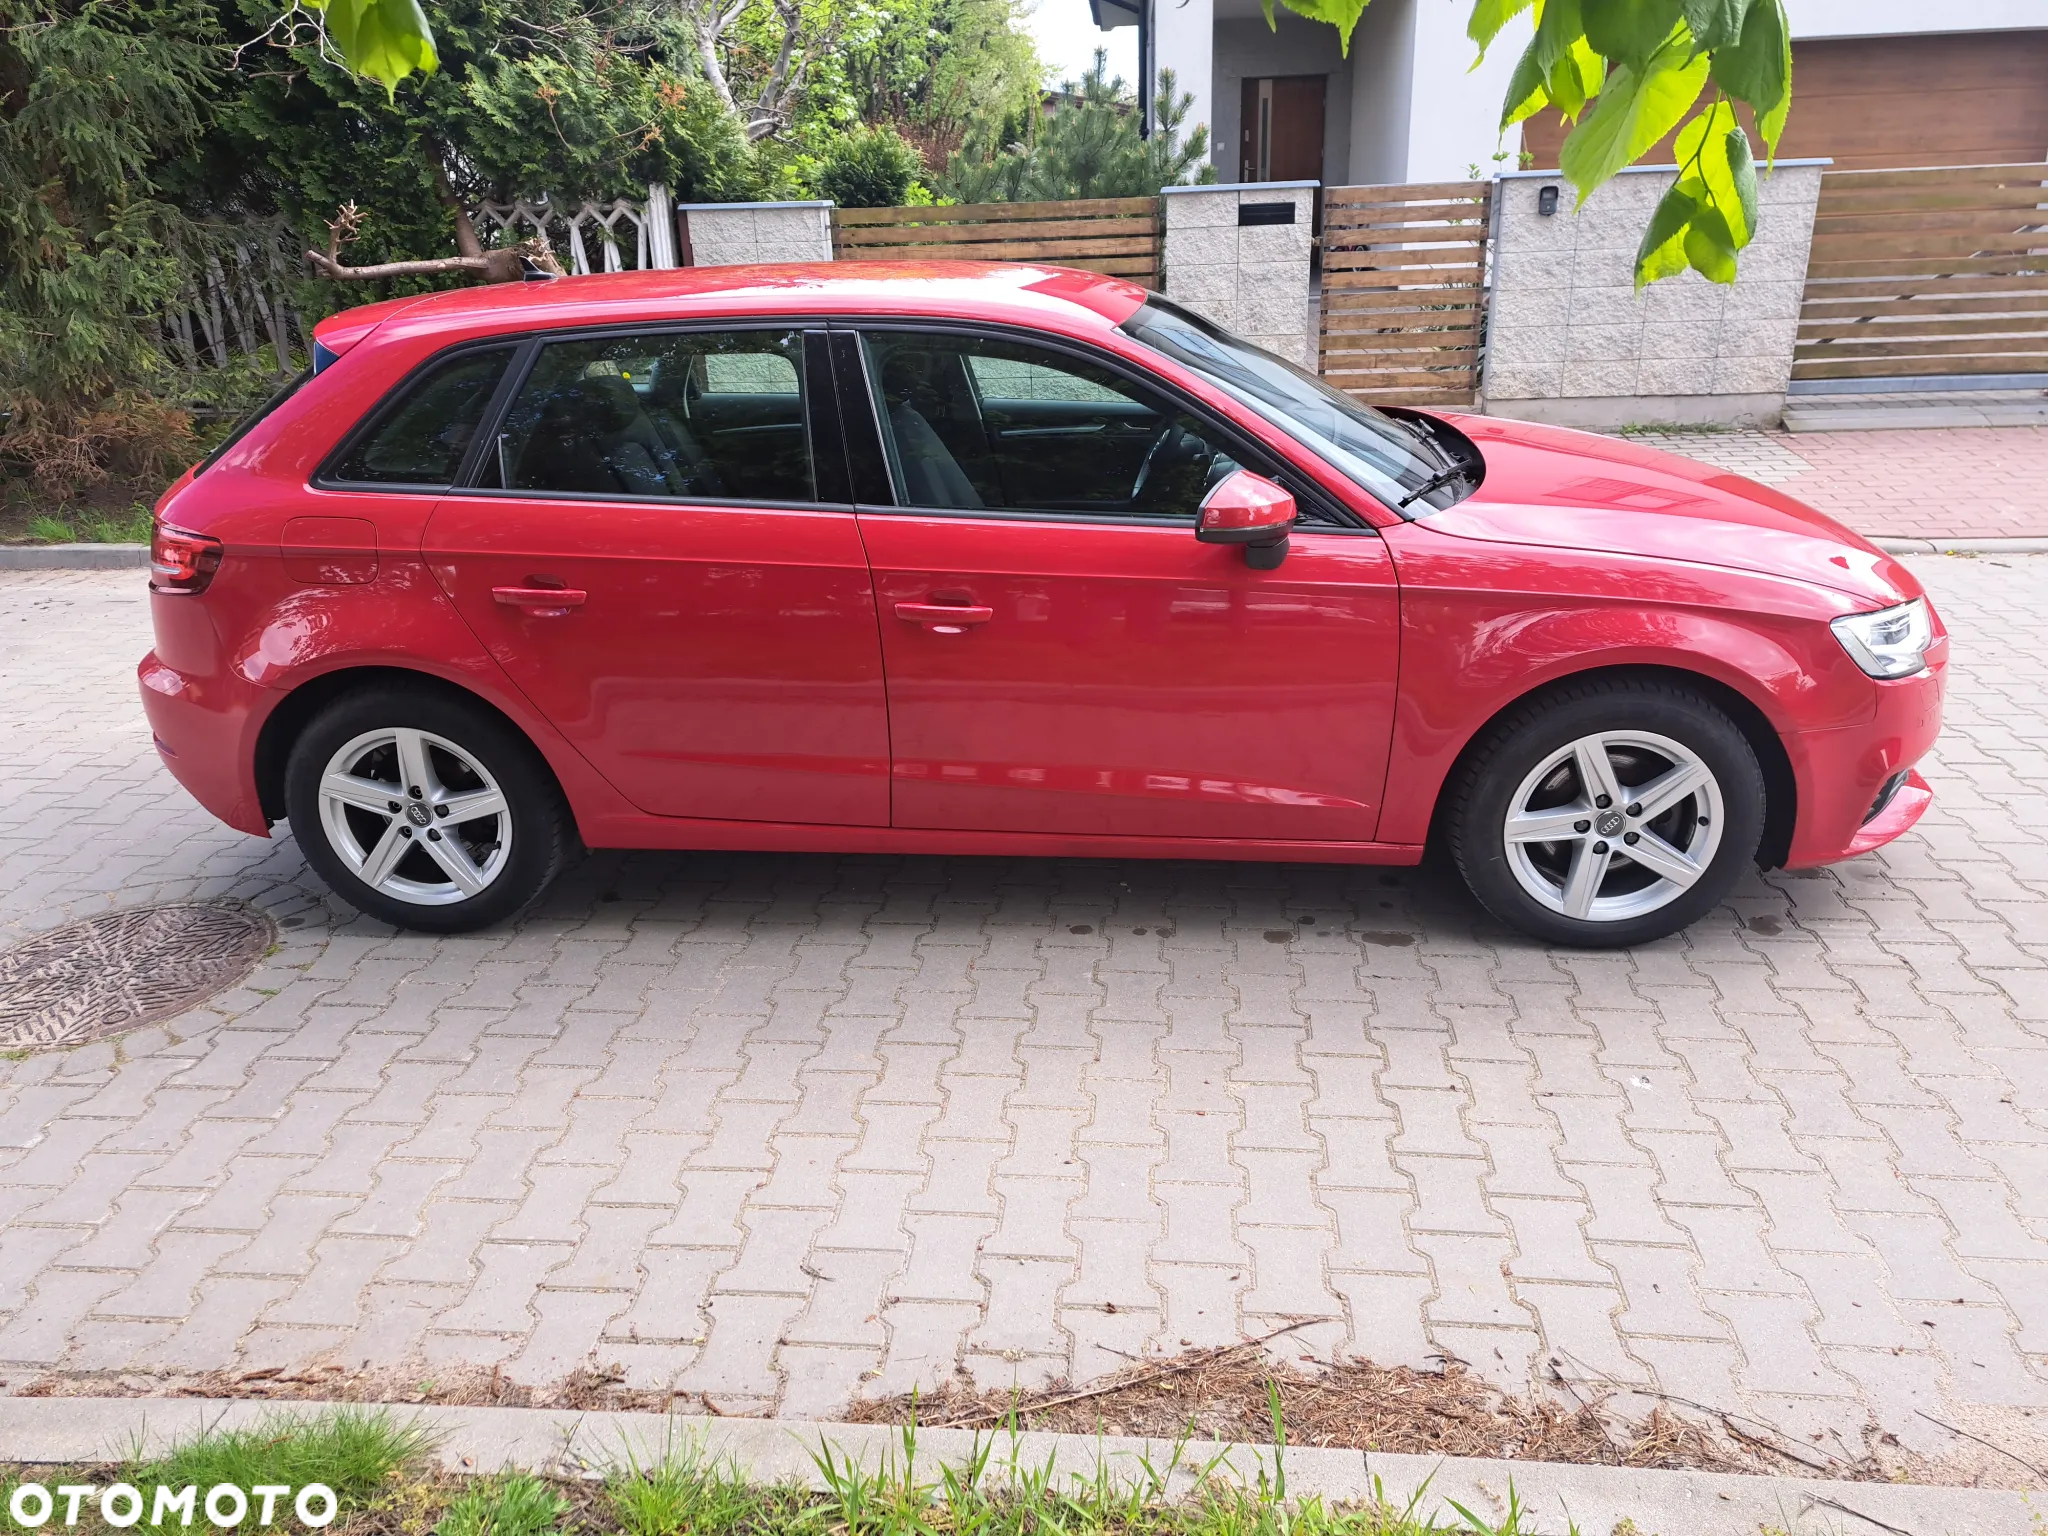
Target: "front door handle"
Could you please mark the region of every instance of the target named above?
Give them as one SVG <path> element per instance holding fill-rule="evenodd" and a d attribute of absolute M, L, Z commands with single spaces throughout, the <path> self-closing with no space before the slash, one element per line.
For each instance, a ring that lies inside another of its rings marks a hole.
<path fill-rule="evenodd" d="M 991 607 L 909 602 L 899 602 L 894 605 L 894 612 L 899 619 L 926 625 L 934 634 L 962 634 L 967 628 L 989 622 L 994 616 Z"/>
<path fill-rule="evenodd" d="M 565 617 L 574 608 L 585 603 L 587 595 L 583 590 L 549 587 L 507 586 L 492 588 L 492 594 L 497 603 L 523 608 L 536 617 Z"/>

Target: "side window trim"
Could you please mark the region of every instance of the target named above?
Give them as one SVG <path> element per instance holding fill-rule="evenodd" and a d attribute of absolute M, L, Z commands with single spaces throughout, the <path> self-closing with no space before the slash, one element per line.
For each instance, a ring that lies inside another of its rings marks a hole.
<path fill-rule="evenodd" d="M 477 444 L 473 441 L 465 451 L 464 461 L 448 483 L 362 481 L 345 479 L 334 473 L 362 441 L 378 432 L 410 398 L 417 384 L 447 364 L 472 353 L 503 351 L 512 354 L 479 420 L 478 438 L 494 420 L 493 413 L 509 376 L 519 370 L 521 338 L 495 336 L 456 343 L 421 360 L 400 379 L 344 435 L 308 478 L 315 488 L 398 494 L 443 494 L 461 486 Z"/>
<path fill-rule="evenodd" d="M 879 411 L 864 362 L 861 331 L 836 322 L 831 329 L 833 370 L 855 506 L 895 509 L 898 504 L 881 431 Z"/>
<path fill-rule="evenodd" d="M 528 337 L 519 342 L 516 353 L 507 367 L 483 415 L 475 441 L 471 444 L 460 471 L 449 491 L 471 489 L 500 444 L 503 425 L 519 389 L 523 387 L 543 344 L 538 337 Z"/>
<path fill-rule="evenodd" d="M 861 510 L 977 520 L 1028 520 L 1106 526 L 1186 527 L 1187 518 L 1049 512 L 1025 509 L 943 509 L 906 506 L 897 501 L 880 434 L 877 402 L 862 354 L 861 338 L 865 333 L 918 332 L 969 338 L 992 336 L 1036 346 L 1101 366 L 1168 410 L 1183 411 L 1216 431 L 1245 465 L 1280 482 L 1300 501 L 1315 506 L 1329 521 L 1312 525 L 1316 532 L 1377 534 L 1377 530 L 1355 516 L 1237 425 L 1166 381 L 1136 368 L 1119 356 L 1068 338 L 998 326 L 979 327 L 957 320 L 891 316 L 886 319 L 857 318 L 834 322 L 835 377 L 841 388 L 842 420 L 848 421 L 851 458 L 853 415 L 845 403 L 855 383 L 867 404 L 866 414 L 874 458 L 887 499 L 865 497 L 858 474 L 855 481 L 856 504 Z"/>
<path fill-rule="evenodd" d="M 852 507 L 853 497 L 830 348 L 830 332 L 822 326 L 807 326 L 802 331 L 805 374 L 803 381 L 804 406 L 813 474 L 813 487 L 821 506 Z"/>

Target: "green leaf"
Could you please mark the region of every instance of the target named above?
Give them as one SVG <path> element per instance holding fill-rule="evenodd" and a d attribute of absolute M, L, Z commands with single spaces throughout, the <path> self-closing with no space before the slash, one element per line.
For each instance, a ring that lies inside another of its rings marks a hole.
<path fill-rule="evenodd" d="M 1586 44 L 1579 0 L 1547 0 L 1539 9 L 1538 23 L 1531 51 L 1544 83 L 1545 97 L 1568 119 L 1576 119 L 1588 99 L 1599 92 L 1606 73 L 1605 61 Z M 1523 105 L 1517 102 L 1511 112 Z"/>
<path fill-rule="evenodd" d="M 1534 0 L 1475 0 L 1473 12 L 1468 24 L 1468 35 L 1479 48 L 1479 59 L 1483 61 L 1486 50 L 1503 27 L 1511 20 L 1532 4 Z"/>
<path fill-rule="evenodd" d="M 1723 153 L 1728 165 L 1743 225 L 1740 238 L 1736 243 L 1739 249 L 1748 244 L 1758 226 L 1758 187 L 1752 151 L 1746 133 L 1738 123 L 1724 137 Z M 1733 212 L 1723 203 L 1724 212 Z"/>
<path fill-rule="evenodd" d="M 1708 56 L 1692 57 L 1688 40 L 1675 38 L 1657 50 L 1641 73 L 1625 63 L 1615 67 L 1592 114 L 1566 137 L 1560 152 L 1560 168 L 1579 190 L 1579 205 L 1617 172 L 1637 159 L 1676 125 L 1697 98 L 1708 76 Z"/>
<path fill-rule="evenodd" d="M 1792 57 L 1789 27 L 1782 0 L 1753 0 L 1744 22 L 1739 43 L 1716 50 L 1712 57 L 1712 79 L 1729 95 L 1749 103 L 1755 111 L 1760 135 L 1773 156 L 1789 111 L 1791 95 Z"/>
<path fill-rule="evenodd" d="M 1709 201 L 1723 214 L 1737 249 L 1747 246 L 1756 226 L 1757 210 L 1755 173 L 1749 143 L 1730 102 L 1719 98 L 1680 129 L 1675 145 L 1679 165 L 1704 183 Z"/>
<path fill-rule="evenodd" d="M 1534 42 L 1539 67 L 1546 77 L 1570 54 L 1574 42 L 1583 39 L 1584 31 L 1579 0 L 1547 0 L 1540 9 Z"/>
<path fill-rule="evenodd" d="M 384 84 L 388 95 L 394 95 L 396 84 L 414 72 L 430 73 L 438 68 L 438 57 L 431 29 L 418 0 L 306 0 L 324 14 L 327 34 L 351 71 Z"/>
<path fill-rule="evenodd" d="M 1734 45 L 1740 37 L 1744 19 L 1752 0 L 1680 0 L 1681 12 L 1699 50 L 1709 51 Z"/>
<path fill-rule="evenodd" d="M 1511 79 L 1500 124 L 1501 131 L 1533 115 L 1549 103 L 1544 73 L 1538 61 L 1537 44 L 1533 39 L 1521 57 Z"/>
<path fill-rule="evenodd" d="M 1671 188 L 1660 202 L 1640 243 L 1636 260 L 1635 285 L 1638 292 L 1650 283 L 1683 272 L 1689 264 L 1684 247 L 1684 238 L 1690 221 L 1699 204 L 1697 193 L 1702 189 L 1698 180 L 1682 180 Z"/>
<path fill-rule="evenodd" d="M 1692 215 L 1684 240 L 1684 249 L 1689 264 L 1709 280 L 1724 284 L 1734 284 L 1737 274 L 1737 254 L 1728 226 L 1717 209 L 1702 205 Z"/>
<path fill-rule="evenodd" d="M 1553 68 L 1547 82 L 1547 92 L 1567 119 L 1575 121 L 1587 102 L 1603 89 L 1607 71 L 1606 61 L 1581 37 L 1573 42 L 1566 54 Z"/>
<path fill-rule="evenodd" d="M 1326 22 L 1334 26 L 1339 34 L 1341 55 L 1348 57 L 1349 43 L 1368 0 L 1279 0 L 1290 10 L 1310 20 Z M 1273 21 L 1272 0 L 1262 0 L 1270 25 Z"/>
<path fill-rule="evenodd" d="M 1679 20 L 1679 0 L 1580 0 L 1586 39 L 1591 48 L 1610 59 L 1642 70 L 1651 56 L 1668 39 Z"/>

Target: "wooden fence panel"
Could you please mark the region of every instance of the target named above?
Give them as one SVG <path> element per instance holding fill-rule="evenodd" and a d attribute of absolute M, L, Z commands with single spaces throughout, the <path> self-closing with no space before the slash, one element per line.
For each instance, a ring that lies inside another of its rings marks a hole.
<path fill-rule="evenodd" d="M 1158 287 L 1163 233 L 1162 198 L 1140 197 L 1050 202 L 833 210 L 832 221 L 835 260 L 986 260 L 1049 263 L 1123 277 L 1147 287 Z"/>
<path fill-rule="evenodd" d="M 2048 163 L 1909 170 L 1827 172 L 1823 177 L 1792 372 L 1794 380 L 2048 372 Z"/>
<path fill-rule="evenodd" d="M 1484 336 L 1485 270 L 1491 183 L 1473 182 L 1330 188 L 1325 192 L 1319 368 L 1329 382 L 1373 404 L 1471 405 L 1478 387 Z"/>

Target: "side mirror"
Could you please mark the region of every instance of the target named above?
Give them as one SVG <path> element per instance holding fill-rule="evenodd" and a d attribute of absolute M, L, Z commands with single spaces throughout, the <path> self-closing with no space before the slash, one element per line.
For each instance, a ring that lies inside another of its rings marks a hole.
<path fill-rule="evenodd" d="M 1195 536 L 1202 542 L 1242 545 L 1246 564 L 1254 570 L 1277 569 L 1288 553 L 1290 531 L 1297 520 L 1297 506 L 1291 494 L 1275 482 L 1240 468 L 1216 485 L 1200 505 Z"/>

